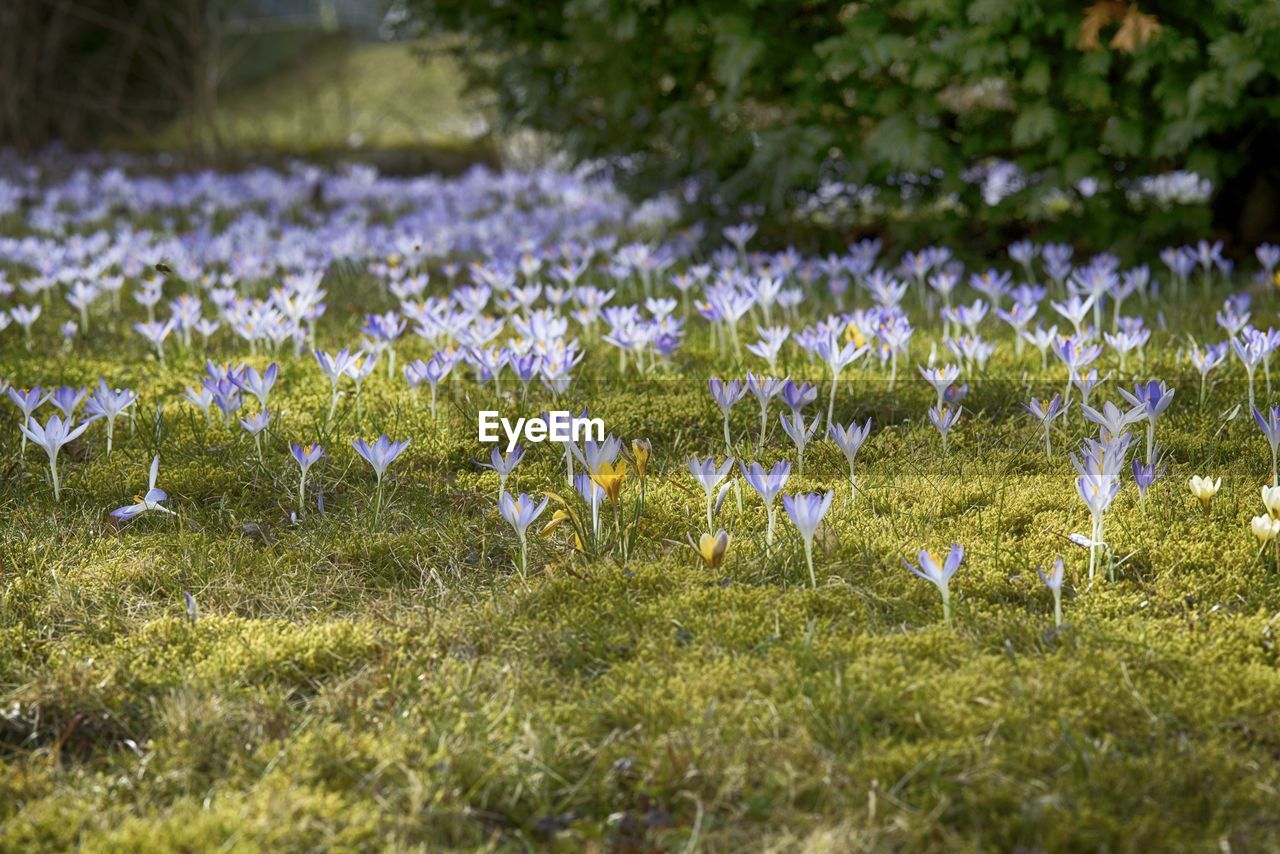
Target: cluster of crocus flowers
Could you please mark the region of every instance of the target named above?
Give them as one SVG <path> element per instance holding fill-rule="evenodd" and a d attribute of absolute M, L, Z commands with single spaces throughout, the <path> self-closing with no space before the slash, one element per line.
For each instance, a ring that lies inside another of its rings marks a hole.
<path fill-rule="evenodd" d="M 1130 442 L 1130 434 L 1124 433 L 1102 440 L 1086 439 L 1080 456 L 1072 455 L 1072 461 L 1077 471 L 1076 485 L 1078 494 L 1090 512 L 1091 532 L 1087 540 L 1090 554 L 1089 579 L 1093 578 L 1096 574 L 1098 550 L 1105 545 L 1104 530 L 1104 520 L 1105 514 L 1119 490 L 1124 462 Z"/>
<path fill-rule="evenodd" d="M 1251 521 L 1250 530 L 1259 542 L 1259 558 L 1265 551 L 1267 546 L 1275 542 L 1280 534 L 1280 487 L 1276 486 L 1269 487 L 1264 485 L 1261 489 L 1261 497 L 1266 513 L 1262 515 L 1254 516 Z"/>
<path fill-rule="evenodd" d="M 574 530 L 574 547 L 593 556 L 603 547 L 619 548 L 624 562 L 629 559 L 644 506 L 646 484 L 650 467 L 652 448 L 648 440 L 632 441 L 630 460 L 626 457 L 621 440 L 611 435 L 599 442 L 593 439 L 586 439 L 580 448 L 576 443 L 569 443 L 570 459 L 577 458 L 584 470 L 571 476 L 571 485 L 590 513 L 590 526 L 579 522 L 579 514 L 567 500 L 553 493 L 546 493 L 559 505 L 551 520 L 542 531 L 543 537 L 549 537 L 561 524 L 570 523 Z M 612 511 L 613 523 L 613 537 L 611 542 L 604 537 L 600 517 L 602 507 L 607 501 Z M 622 499 L 623 490 L 633 470 L 639 483 L 628 513 Z"/>

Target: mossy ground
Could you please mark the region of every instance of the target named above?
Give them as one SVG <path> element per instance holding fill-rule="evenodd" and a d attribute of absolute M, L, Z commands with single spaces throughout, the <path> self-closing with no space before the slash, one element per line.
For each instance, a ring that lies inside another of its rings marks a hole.
<path fill-rule="evenodd" d="M 859 461 L 861 495 L 851 507 L 843 459 L 828 442 L 815 445 L 791 488 L 835 488 L 838 496 L 817 549 L 819 589 L 811 589 L 794 529 L 781 520 L 779 544 L 766 553 L 759 500 L 744 485 L 742 511 L 730 494 L 721 519 L 735 539 L 720 570 L 703 569 L 682 541 L 703 526 L 701 496 L 682 464 L 688 454 L 724 453 L 719 414 L 706 391 L 705 376 L 746 373 L 712 358 L 700 331 L 664 376 L 619 380 L 614 356 L 588 358 L 571 395 L 622 437 L 652 439 L 654 456 L 637 552 L 630 561 L 576 559 L 562 535 L 534 543 L 528 588 L 513 573 L 517 543 L 495 510 L 496 476 L 476 469 L 473 413 L 492 391 L 455 383 L 436 421 L 382 370 L 367 382 L 359 418 L 350 399 L 327 426 L 328 386 L 312 359 L 284 356 L 262 463 L 243 432 L 210 425 L 179 396 L 203 369 L 203 353 L 174 353 L 162 369 L 122 319 L 103 317 L 71 349 L 41 338 L 30 353 L 14 333 L 4 338 L 0 373 L 20 384 L 93 383 L 99 376 L 142 392 L 132 431 L 122 421 L 108 460 L 100 424 L 62 455 L 65 499 L 53 504 L 42 451 L 19 457 L 15 410 L 5 404 L 0 425 L 0 849 L 314 850 L 319 848 L 812 849 L 1268 850 L 1280 846 L 1280 650 L 1280 574 L 1260 559 L 1247 527 L 1271 468 L 1268 447 L 1245 411 L 1223 420 L 1244 394 L 1234 378 L 1196 406 L 1198 377 L 1175 358 L 1184 338 L 1163 331 L 1122 379 L 1165 377 L 1179 392 L 1157 435 L 1171 462 L 1143 505 L 1129 482 L 1106 518 L 1108 538 L 1124 562 L 1115 581 L 1086 579 L 1084 552 L 1064 539 L 1088 525 L 1065 455 L 1086 431 L 1075 411 L 1050 460 L 1019 402 L 1040 392 L 1037 354 L 1015 361 L 1007 348 L 972 392 L 946 458 L 923 415 L 932 393 L 912 372 L 928 346 L 919 339 L 894 391 L 865 366 L 839 391 L 839 419 L 873 417 L 877 426 Z M 944 626 L 935 589 L 906 572 L 899 559 L 955 541 L 969 549 L 955 586 L 955 624 Z M 353 313 L 391 307 L 370 281 L 333 282 L 321 343 L 333 347 L 356 340 Z M 382 519 L 372 525 L 372 477 L 348 441 L 385 432 L 414 442 L 392 469 Z M 311 476 L 327 507 L 290 524 L 297 481 L 285 441 L 321 441 L 330 451 Z M 177 517 L 152 514 L 118 527 L 105 514 L 142 489 L 153 452 Z M 557 453 L 543 445 L 513 475 L 519 490 L 565 489 Z M 1067 556 L 1066 627 L 1053 631 L 1051 599 L 1034 570 Z M 738 449 L 752 459 L 759 414 L 748 397 L 733 413 Z M 1222 475 L 1223 488 L 1207 515 L 1185 490 L 1190 473 Z M 1195 311 L 1176 330 L 1206 336 L 1211 313 Z M 762 459 L 793 455 L 776 427 Z M 210 357 L 241 358 L 242 348 L 220 336 Z M 199 621 L 184 618 L 183 590 L 197 598 Z M 399 360 L 421 354 L 406 340 Z"/>

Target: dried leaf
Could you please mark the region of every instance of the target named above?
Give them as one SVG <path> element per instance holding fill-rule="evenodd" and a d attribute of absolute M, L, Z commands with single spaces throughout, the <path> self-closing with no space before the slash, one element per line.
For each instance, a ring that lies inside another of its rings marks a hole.
<path fill-rule="evenodd" d="M 1090 51 L 1100 49 L 1100 34 L 1102 29 L 1123 18 L 1128 9 L 1118 0 L 1099 0 L 1084 10 L 1084 16 L 1079 28 L 1077 47 L 1080 51 Z"/>
<path fill-rule="evenodd" d="M 1109 43 L 1112 48 L 1131 54 L 1152 39 L 1162 28 L 1156 16 L 1140 12 L 1135 5 L 1129 8 L 1118 31 Z"/>
<path fill-rule="evenodd" d="M 1108 43 L 1111 48 L 1130 54 L 1153 39 L 1163 27 L 1154 15 L 1141 12 L 1136 5 L 1131 6 L 1117 0 L 1098 0 L 1085 9 L 1078 33 L 1077 48 L 1081 51 L 1101 50 L 1101 34 L 1104 29 L 1118 22 L 1119 28 Z"/>

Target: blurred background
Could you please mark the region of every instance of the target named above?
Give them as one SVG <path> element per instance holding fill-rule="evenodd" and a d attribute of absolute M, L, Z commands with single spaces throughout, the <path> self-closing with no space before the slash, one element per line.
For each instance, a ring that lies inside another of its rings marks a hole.
<path fill-rule="evenodd" d="M 1029 0 L 906 0 L 896 3 L 777 0 L 5 0 L 0 6 L 0 144 L 25 152 L 77 149 L 166 152 L 207 167 L 295 156 L 325 162 L 359 157 L 392 172 L 459 171 L 477 163 L 526 165 L 557 157 L 606 163 L 619 183 L 640 193 L 669 192 L 692 210 L 726 219 L 761 216 L 789 236 L 826 228 L 842 236 L 880 233 L 920 243 L 964 239 L 999 245 L 1023 235 L 1098 244 L 1165 242 L 1214 234 L 1241 248 L 1280 236 L 1280 6 L 1273 0 L 1171 0 L 1160 5 L 1116 0 L 1046 4 Z"/>
<path fill-rule="evenodd" d="M 0 143 L 35 152 L 54 142 L 68 147 L 170 152 L 213 166 L 284 155 L 326 159 L 357 153 L 394 171 L 456 170 L 476 161 L 495 161 L 480 99 L 463 100 L 461 76 L 443 41 L 417 38 L 422 28 L 409 23 L 405 6 L 390 0 L 11 0 L 0 13 Z"/>

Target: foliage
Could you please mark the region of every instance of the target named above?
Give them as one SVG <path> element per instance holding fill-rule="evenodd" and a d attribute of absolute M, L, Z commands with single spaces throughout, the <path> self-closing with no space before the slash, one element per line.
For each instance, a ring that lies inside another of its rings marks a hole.
<path fill-rule="evenodd" d="M 978 217 L 990 216 L 961 174 L 989 157 L 1012 161 L 1044 185 L 1066 187 L 1092 176 L 1120 203 L 1124 180 L 1173 168 L 1191 169 L 1226 187 L 1220 197 L 1233 207 L 1264 204 L 1240 191 L 1271 171 L 1270 156 L 1279 146 L 1280 7 L 1268 0 L 1163 3 L 1158 10 L 1116 0 L 1102 0 L 1086 8 L 1021 0 L 912 0 L 906 3 L 740 2 L 717 0 L 672 4 L 643 0 L 576 0 L 533 4 L 414 0 L 423 19 L 473 37 L 458 50 L 474 83 L 496 90 L 505 120 L 554 133 L 576 154 L 589 157 L 640 154 L 633 162 L 642 178 L 662 183 L 681 176 L 713 176 L 722 199 L 784 208 L 796 188 L 813 188 L 834 163 L 844 181 L 878 181 L 902 172 L 933 176 L 939 192 L 956 193 Z M 1122 212 L 1093 229 L 1105 241 L 1126 228 Z M 1234 224 L 1238 209 L 1219 219 Z"/>

